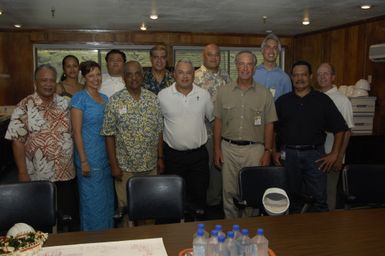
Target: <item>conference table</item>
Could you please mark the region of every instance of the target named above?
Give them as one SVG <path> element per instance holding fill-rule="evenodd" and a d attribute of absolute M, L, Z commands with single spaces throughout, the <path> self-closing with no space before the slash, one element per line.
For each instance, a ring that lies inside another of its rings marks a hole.
<path fill-rule="evenodd" d="M 243 228 L 248 228 L 252 234 L 259 228 L 263 228 L 269 241 L 269 247 L 273 249 L 278 256 L 288 256 L 315 255 L 319 256 L 334 255 L 385 255 L 385 208 L 376 208 L 378 209 L 343 210 L 321 213 L 312 213 L 278 216 L 268 216 L 245 218 L 229 220 L 218 220 L 204 221 L 207 230 L 213 229 L 215 224 L 222 224 L 225 232 L 231 230 L 233 224 L 238 224 Z M 127 228 L 120 228 L 97 232 L 73 232 L 54 234 L 50 234 L 44 246 L 65 245 L 69 244 L 90 243 L 138 239 L 162 237 L 168 256 L 177 256 L 181 250 L 192 247 L 192 235 L 196 230 L 198 222 L 183 223 L 143 226 Z"/>

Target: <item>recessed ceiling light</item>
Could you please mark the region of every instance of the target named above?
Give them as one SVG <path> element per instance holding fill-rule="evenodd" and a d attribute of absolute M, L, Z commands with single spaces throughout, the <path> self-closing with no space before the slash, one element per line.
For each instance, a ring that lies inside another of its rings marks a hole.
<path fill-rule="evenodd" d="M 305 26 L 310 24 L 310 22 L 309 18 L 304 18 L 302 22 L 303 26 L 304 24 Z"/>
<path fill-rule="evenodd" d="M 19 28 L 21 28 L 23 26 L 19 24 L 15 24 L 14 27 Z"/>
<path fill-rule="evenodd" d="M 158 15 L 156 14 L 151 14 L 150 17 L 150 19 L 154 20 L 158 19 Z"/>
<path fill-rule="evenodd" d="M 140 27 L 140 30 L 145 31 L 147 30 L 147 28 L 144 22 L 143 22 Z"/>
<path fill-rule="evenodd" d="M 2 15 L 2 11 L 0 9 L 0 15 Z"/>
<path fill-rule="evenodd" d="M 372 6 L 370 5 L 361 5 L 360 8 L 364 10 L 370 9 Z"/>

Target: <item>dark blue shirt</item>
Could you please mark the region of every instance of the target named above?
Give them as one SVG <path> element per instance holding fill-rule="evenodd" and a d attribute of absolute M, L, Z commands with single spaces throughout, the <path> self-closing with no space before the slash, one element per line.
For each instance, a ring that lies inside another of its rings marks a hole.
<path fill-rule="evenodd" d="M 344 119 L 331 99 L 323 93 L 313 90 L 304 97 L 299 97 L 293 92 L 288 93 L 278 98 L 276 102 L 276 109 L 278 117 L 278 120 L 275 124 L 275 129 L 278 135 L 278 141 L 283 145 L 323 145 L 326 137 L 326 131 L 334 133 L 347 130 L 348 128 Z"/>

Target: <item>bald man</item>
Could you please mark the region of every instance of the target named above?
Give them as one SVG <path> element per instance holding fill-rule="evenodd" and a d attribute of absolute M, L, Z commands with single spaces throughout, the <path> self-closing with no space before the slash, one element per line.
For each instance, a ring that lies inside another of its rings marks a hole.
<path fill-rule="evenodd" d="M 195 78 L 194 83 L 199 86 L 207 90 L 210 94 L 212 102 L 215 102 L 216 93 L 218 88 L 230 82 L 230 78 L 227 72 L 219 68 L 221 60 L 220 49 L 217 45 L 213 44 L 209 44 L 204 47 L 202 56 L 203 58 L 203 63 L 200 68 L 195 71 Z M 210 180 L 208 189 L 207 194 L 207 204 L 210 206 L 216 206 L 221 204 L 222 198 L 222 175 L 220 171 L 214 166 L 213 161 L 212 153 L 213 149 L 212 138 L 212 123 L 206 122 L 207 131 L 208 135 L 208 140 L 206 145 L 209 153 L 210 175 Z"/>

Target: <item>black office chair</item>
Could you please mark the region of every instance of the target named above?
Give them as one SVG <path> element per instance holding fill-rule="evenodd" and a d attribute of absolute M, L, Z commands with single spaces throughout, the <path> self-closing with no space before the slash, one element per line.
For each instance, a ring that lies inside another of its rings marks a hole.
<path fill-rule="evenodd" d="M 29 224 L 31 226 L 36 230 L 47 232 L 53 232 L 54 227 L 56 224 L 56 188 L 54 184 L 48 181 L 33 181 L 31 182 L 25 182 L 21 183 L 0 185 L 0 233 L 4 234 L 10 228 L 16 223 L 20 222 Z"/>
<path fill-rule="evenodd" d="M 342 172 L 343 191 L 345 198 L 345 209 L 357 208 L 357 207 L 361 208 L 380 207 L 385 207 L 385 165 L 356 164 L 349 164 L 351 165 L 346 165 Z"/>
<path fill-rule="evenodd" d="M 265 215 L 262 200 L 263 195 L 267 188 L 276 187 L 285 190 L 287 189 L 287 181 L 286 172 L 284 167 L 268 166 L 255 166 L 253 167 L 245 167 L 240 170 L 239 177 L 239 198 L 234 198 L 234 203 L 239 209 L 243 209 L 247 207 L 251 207 L 254 209 L 259 209 L 259 215 Z"/>
<path fill-rule="evenodd" d="M 139 220 L 153 219 L 160 220 L 166 220 L 173 219 L 180 220 L 180 223 L 184 221 L 183 211 L 184 199 L 184 180 L 180 176 L 172 175 L 160 175 L 158 176 L 135 176 L 130 178 L 127 183 L 127 209 L 130 227 L 133 226 L 133 222 Z"/>

